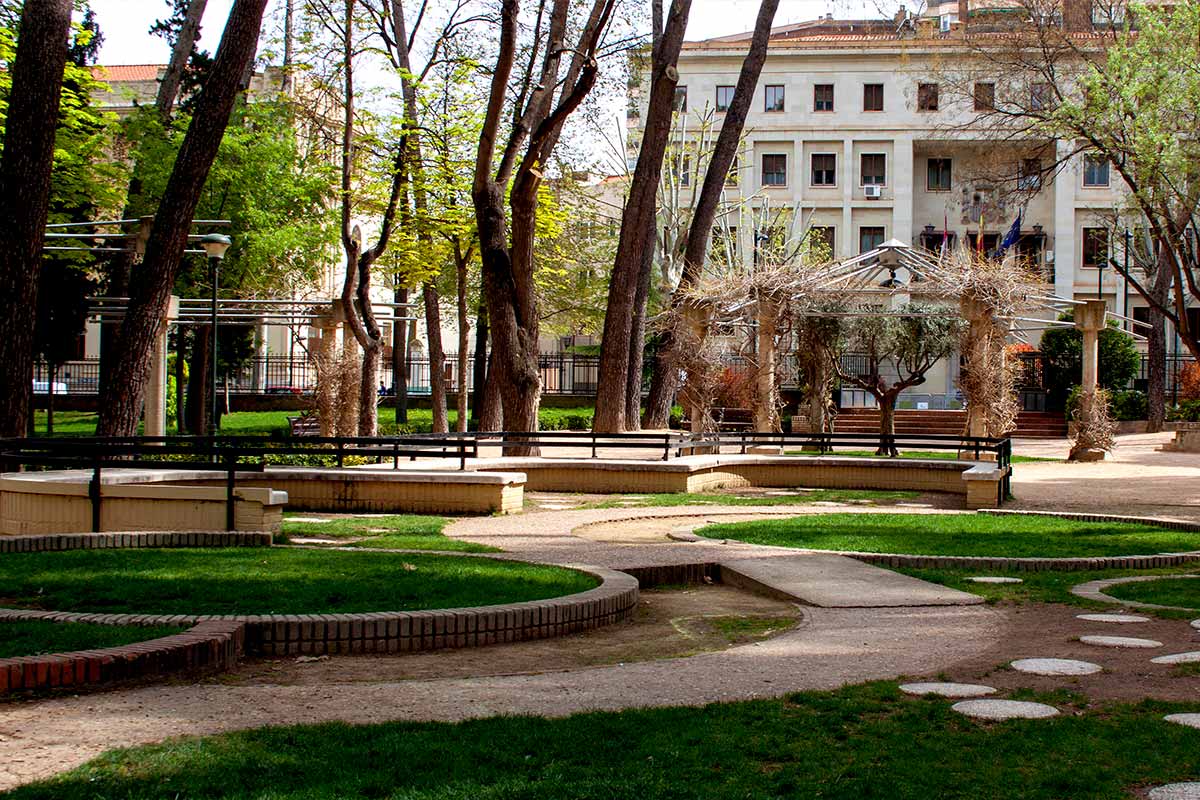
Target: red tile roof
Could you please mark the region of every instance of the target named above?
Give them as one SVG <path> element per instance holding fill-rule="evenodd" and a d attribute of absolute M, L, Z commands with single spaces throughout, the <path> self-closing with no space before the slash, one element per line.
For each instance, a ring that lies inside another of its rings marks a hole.
<path fill-rule="evenodd" d="M 160 70 L 164 69 L 166 65 L 148 64 L 146 65 L 115 65 L 105 66 L 99 65 L 92 67 L 93 76 L 98 80 L 113 83 L 151 81 L 157 80 Z"/>

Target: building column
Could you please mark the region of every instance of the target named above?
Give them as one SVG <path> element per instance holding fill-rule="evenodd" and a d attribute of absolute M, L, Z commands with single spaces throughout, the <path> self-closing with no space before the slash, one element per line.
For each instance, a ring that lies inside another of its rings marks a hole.
<path fill-rule="evenodd" d="M 1062 297 L 1073 298 L 1077 263 L 1075 229 L 1075 190 L 1077 175 L 1075 161 L 1068 160 L 1054 180 L 1054 284 L 1055 294 Z M 1071 149 L 1069 144 L 1060 140 L 1056 142 L 1057 158 L 1061 160 L 1066 158 Z"/>
<path fill-rule="evenodd" d="M 853 203 L 856 187 L 854 157 L 854 140 L 846 136 L 842 141 L 843 154 L 842 159 L 842 228 L 844 232 L 841 238 L 838 257 L 844 259 L 852 257 L 858 253 L 858 236 L 853 227 Z"/>
<path fill-rule="evenodd" d="M 912 246 L 916 245 L 913 222 L 914 174 L 913 139 L 912 134 L 901 134 L 893 140 L 893 162 L 891 172 L 893 214 L 891 238 L 897 239 Z"/>
<path fill-rule="evenodd" d="M 150 370 L 147 382 L 144 404 L 144 418 L 143 435 L 148 436 L 166 436 L 166 411 L 168 380 L 167 357 L 167 343 L 169 327 L 172 321 L 178 318 L 178 296 L 170 296 L 167 313 L 153 342 Z"/>
<path fill-rule="evenodd" d="M 1090 404 L 1095 400 L 1098 387 L 1098 337 L 1105 324 L 1106 304 L 1103 300 L 1088 300 L 1081 306 L 1076 307 L 1074 313 L 1075 326 L 1082 332 L 1082 371 L 1077 418 L 1081 420 L 1088 420 Z M 1090 461 L 1103 460 L 1106 454 L 1104 450 L 1094 446 L 1090 442 L 1079 440 L 1068 455 L 1070 460 Z"/>

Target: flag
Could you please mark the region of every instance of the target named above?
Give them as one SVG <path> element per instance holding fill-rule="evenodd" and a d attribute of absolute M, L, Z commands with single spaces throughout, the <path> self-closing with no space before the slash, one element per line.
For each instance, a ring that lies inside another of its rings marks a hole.
<path fill-rule="evenodd" d="M 996 252 L 995 257 L 1000 260 L 1009 248 L 1016 245 L 1021 235 L 1022 212 L 1018 211 L 1018 215 L 1003 238 Z"/>

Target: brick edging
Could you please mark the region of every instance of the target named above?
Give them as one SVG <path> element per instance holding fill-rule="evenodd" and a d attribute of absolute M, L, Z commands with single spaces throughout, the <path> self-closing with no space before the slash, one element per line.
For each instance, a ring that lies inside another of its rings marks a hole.
<path fill-rule="evenodd" d="M 1061 512 L 1013 509 L 996 509 L 979 509 L 977 513 L 994 516 L 1038 516 L 1088 522 L 1112 522 L 1138 524 L 1148 524 L 1163 528 L 1188 532 L 1200 532 L 1200 524 L 1181 520 L 1165 518 L 1137 516 L 1097 514 L 1082 512 Z"/>
<path fill-rule="evenodd" d="M 197 669 L 222 671 L 231 668 L 243 653 L 245 624 L 227 619 L 198 622 L 186 631 L 166 637 L 110 648 L 0 659 L 0 693 L 27 690 L 41 691 L 60 688 L 92 688 L 131 679 Z M 0 609 L 0 620 L 52 619 L 61 622 L 64 615 L 53 612 L 15 612 Z"/>
<path fill-rule="evenodd" d="M 18 535 L 10 536 L 0 535 L 0 554 L 88 549 L 162 548 L 244 547 L 269 547 L 272 543 L 271 532 L 247 531 L 151 531 L 147 532 L 120 532 Z"/>
<path fill-rule="evenodd" d="M 638 580 L 629 574 L 599 567 L 579 565 L 559 565 L 600 578 L 600 585 L 578 593 L 555 598 L 490 606 L 419 611 L 339 614 L 222 616 L 111 614 L 0 609 L 0 620 L 36 619 L 114 625 L 200 625 L 211 622 L 239 627 L 247 655 L 273 656 L 304 654 L 416 652 L 545 638 L 579 632 L 630 618 L 638 603 Z M 129 646 L 139 652 L 178 637 Z"/>

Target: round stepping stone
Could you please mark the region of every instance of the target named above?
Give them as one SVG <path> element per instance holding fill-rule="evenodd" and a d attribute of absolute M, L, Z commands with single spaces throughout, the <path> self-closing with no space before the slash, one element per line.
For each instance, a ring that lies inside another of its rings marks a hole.
<path fill-rule="evenodd" d="M 1152 663 L 1161 664 L 1179 664 L 1200 662 L 1200 651 L 1189 652 L 1161 656 L 1150 659 Z"/>
<path fill-rule="evenodd" d="M 989 686 L 947 682 L 927 682 L 900 685 L 900 690 L 910 695 L 922 695 L 933 694 L 945 697 L 955 698 L 964 697 L 978 697 L 995 693 L 996 689 Z"/>
<path fill-rule="evenodd" d="M 333 521 L 329 518 L 309 517 L 293 517 L 286 520 L 287 521 L 296 523 L 313 524 L 328 523 Z"/>
<path fill-rule="evenodd" d="M 1102 666 L 1093 663 L 1079 660 L 1052 658 L 1033 658 L 1013 661 L 1010 665 L 1014 670 L 1025 673 L 1046 676 L 1076 676 L 1094 674 L 1102 671 Z"/>
<path fill-rule="evenodd" d="M 1200 629 L 1200 619 L 1198 619 L 1190 622 L 1191 627 L 1195 628 L 1196 629 Z"/>
<path fill-rule="evenodd" d="M 997 576 L 977 576 L 968 578 L 969 581 L 982 584 L 1018 584 L 1023 583 L 1023 580 L 1018 578 Z"/>
<path fill-rule="evenodd" d="M 1078 619 L 1095 622 L 1101 622 L 1121 624 L 1136 623 L 1142 623 L 1150 621 L 1147 617 L 1136 615 L 1113 613 L 1096 613 L 1094 614 L 1081 614 L 1076 617 Z"/>
<path fill-rule="evenodd" d="M 1131 637 L 1109 636 L 1098 636 L 1090 635 L 1080 637 L 1080 642 L 1094 646 L 1117 648 L 1155 648 L 1163 646 L 1161 642 L 1155 640 Z"/>
<path fill-rule="evenodd" d="M 1180 713 L 1167 715 L 1163 718 L 1167 721 L 1183 725 L 1194 728 L 1200 729 L 1200 713 Z"/>
<path fill-rule="evenodd" d="M 996 699 L 962 701 L 953 705 L 952 709 L 967 716 L 978 719 L 993 720 L 1024 719 L 1040 719 L 1056 716 L 1059 712 L 1055 707 L 1041 703 Z"/>
<path fill-rule="evenodd" d="M 1149 800 L 1200 800 L 1200 782 L 1190 782 L 1169 784 L 1151 789 L 1148 794 Z"/>

